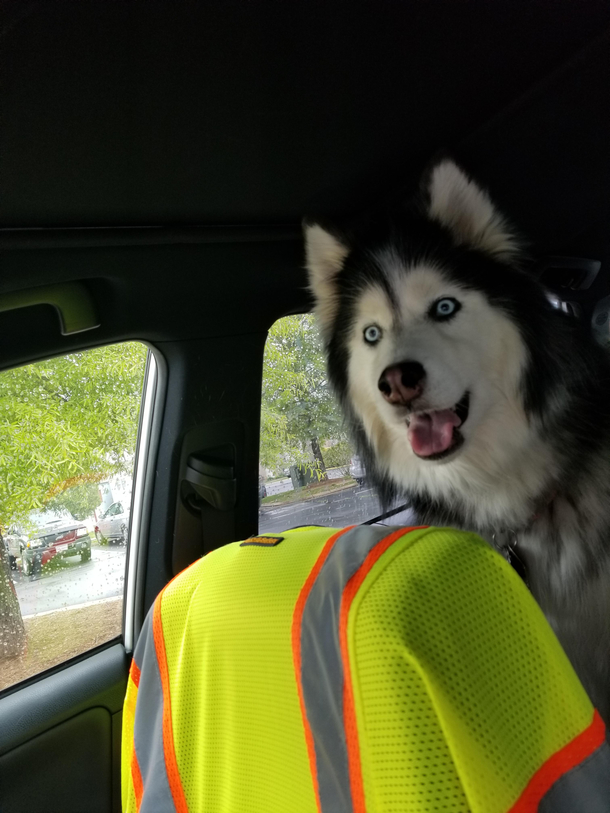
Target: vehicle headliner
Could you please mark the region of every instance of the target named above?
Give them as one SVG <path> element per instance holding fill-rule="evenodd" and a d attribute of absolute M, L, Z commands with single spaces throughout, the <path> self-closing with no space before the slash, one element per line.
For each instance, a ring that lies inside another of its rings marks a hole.
<path fill-rule="evenodd" d="M 54 281 L 86 279 L 101 314 L 101 328 L 77 337 L 59 337 L 52 310 L 45 306 L 0 314 L 0 330 L 14 339 L 6 365 L 79 346 L 132 337 L 153 341 L 261 332 L 280 314 L 308 308 L 299 225 L 303 214 L 345 215 L 415 184 L 425 164 L 441 153 L 451 153 L 493 191 L 494 197 L 531 240 L 531 254 L 570 254 L 602 260 L 602 273 L 585 300 L 593 301 L 607 292 L 610 208 L 610 4 L 592 0 L 584 6 L 567 0 L 497 3 L 475 2 L 258 2 L 188 3 L 74 0 L 57 3 L 4 0 L 0 33 L 2 126 L 0 130 L 0 293 Z"/>

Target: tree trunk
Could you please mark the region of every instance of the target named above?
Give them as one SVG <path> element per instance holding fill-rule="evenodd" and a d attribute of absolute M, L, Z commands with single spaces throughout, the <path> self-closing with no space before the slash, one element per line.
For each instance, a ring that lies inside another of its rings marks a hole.
<path fill-rule="evenodd" d="M 327 480 L 328 478 L 326 471 L 326 467 L 323 458 L 318 438 L 314 436 L 311 440 L 312 451 L 316 464 L 316 469 L 320 480 Z"/>
<path fill-rule="evenodd" d="M 22 656 L 26 650 L 26 634 L 18 600 L 15 591 L 10 572 L 8 552 L 1 534 L 0 535 L 0 660 Z"/>

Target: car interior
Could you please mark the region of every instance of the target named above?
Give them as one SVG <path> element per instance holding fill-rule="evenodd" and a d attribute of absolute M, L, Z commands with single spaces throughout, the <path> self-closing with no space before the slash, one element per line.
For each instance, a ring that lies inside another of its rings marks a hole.
<path fill-rule="evenodd" d="M 450 154 L 485 186 L 527 240 L 531 262 L 562 308 L 593 325 L 602 342 L 610 338 L 610 188 L 610 4 L 602 1 L 428 2 L 325 2 L 184 2 L 117 0 L 2 0 L 0 14 L 0 370 L 91 348 L 135 340 L 149 347 L 135 468 L 121 635 L 5 689 L 0 695 L 0 809 L 5 813 L 85 813 L 119 811 L 121 713 L 131 654 L 144 618 L 156 595 L 177 573 L 210 550 L 258 532 L 260 415 L 263 355 L 268 329 L 281 317 L 310 311 L 300 225 L 305 215 L 344 219 L 388 197 L 412 192 L 425 166 L 438 155 Z"/>

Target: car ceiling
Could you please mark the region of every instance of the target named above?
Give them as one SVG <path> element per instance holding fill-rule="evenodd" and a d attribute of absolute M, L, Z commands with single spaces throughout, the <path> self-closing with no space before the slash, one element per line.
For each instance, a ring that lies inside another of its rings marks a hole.
<path fill-rule="evenodd" d="M 529 238 L 532 254 L 570 254 L 602 260 L 602 272 L 589 295 L 592 299 L 607 293 L 610 208 L 610 2 L 561 0 L 494 3 L 488 1 L 346 2 L 224 0 L 216 3 L 103 0 L 52 1 L 0 0 L 0 293 L 61 280 L 86 279 L 101 315 L 101 327 L 77 340 L 82 344 L 134 336 L 154 341 L 261 331 L 280 314 L 308 307 L 298 227 L 303 214 L 343 216 L 415 184 L 424 166 L 438 154 L 451 153 L 491 190 L 502 207 Z M 34 310 L 0 314 L 0 331 L 19 340 L 11 363 L 35 357 L 45 348 L 60 352 L 76 340 L 59 336 L 44 305 Z"/>

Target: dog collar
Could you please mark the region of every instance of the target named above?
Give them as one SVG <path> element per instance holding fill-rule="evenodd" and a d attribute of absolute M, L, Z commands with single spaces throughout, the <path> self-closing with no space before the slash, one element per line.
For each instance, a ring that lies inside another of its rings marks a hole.
<path fill-rule="evenodd" d="M 519 538 L 517 530 L 507 528 L 492 531 L 492 540 L 495 547 L 519 575 L 525 583 L 529 586 L 527 574 L 527 569 L 525 563 L 517 552 Z M 553 489 L 547 499 L 541 501 L 539 509 L 532 515 L 529 522 L 521 532 L 531 529 L 532 525 L 540 518 L 545 510 L 552 504 L 558 493 L 556 489 Z"/>
<path fill-rule="evenodd" d="M 513 568 L 521 578 L 525 584 L 529 586 L 526 564 L 517 552 L 518 540 L 518 536 L 517 532 L 511 529 L 503 529 L 501 530 L 492 532 L 492 537 L 493 545 Z"/>

